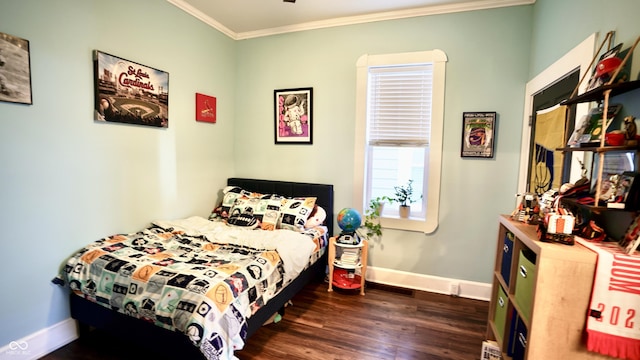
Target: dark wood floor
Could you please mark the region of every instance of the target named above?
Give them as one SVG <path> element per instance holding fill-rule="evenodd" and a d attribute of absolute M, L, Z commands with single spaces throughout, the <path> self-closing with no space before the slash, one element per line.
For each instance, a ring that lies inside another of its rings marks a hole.
<path fill-rule="evenodd" d="M 308 286 L 293 299 L 293 306 L 288 307 L 282 321 L 262 327 L 246 343 L 244 349 L 235 353 L 241 360 L 276 359 L 309 360 L 347 359 L 460 360 L 479 359 L 486 326 L 488 302 L 421 292 L 401 291 L 372 284 L 368 286 L 365 296 L 338 290 L 328 294 L 326 284 L 315 283 Z M 128 344 L 125 350 L 121 342 L 112 341 L 95 331 L 89 338 L 75 341 L 40 360 L 100 360 L 161 358 L 157 353 L 151 354 L 146 350 Z"/>

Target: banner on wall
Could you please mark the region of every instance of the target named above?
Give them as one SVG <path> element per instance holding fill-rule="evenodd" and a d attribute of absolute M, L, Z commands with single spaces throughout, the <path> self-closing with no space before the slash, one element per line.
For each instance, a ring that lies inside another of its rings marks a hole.
<path fill-rule="evenodd" d="M 566 106 L 557 105 L 548 109 L 541 110 L 536 113 L 534 143 L 534 148 L 532 154 L 530 174 L 530 192 L 540 195 L 552 188 L 559 189 L 561 180 L 562 169 L 564 156 L 562 152 L 555 150 L 565 146 L 565 136 Z"/>

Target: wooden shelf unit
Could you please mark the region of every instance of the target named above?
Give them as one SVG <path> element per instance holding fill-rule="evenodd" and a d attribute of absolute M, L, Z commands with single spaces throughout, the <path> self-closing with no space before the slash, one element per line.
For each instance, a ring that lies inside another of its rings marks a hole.
<path fill-rule="evenodd" d="M 359 243 L 354 245 L 348 244 L 342 244 L 337 241 L 337 237 L 331 237 L 329 241 L 328 254 L 329 281 L 328 292 L 332 292 L 334 286 L 341 288 L 338 284 L 334 284 L 334 268 L 339 268 L 347 270 L 354 270 L 359 269 L 361 273 L 359 287 L 350 289 L 360 289 L 360 295 L 365 295 L 365 280 L 368 257 L 368 239 L 360 239 Z M 357 249 L 359 252 L 359 261 L 355 264 L 343 264 L 337 257 L 337 248 L 348 249 Z"/>
<path fill-rule="evenodd" d="M 535 226 L 512 220 L 508 215 L 500 215 L 499 220 L 499 228 L 494 271 L 492 293 L 487 326 L 487 339 L 497 341 L 503 354 L 503 359 L 513 359 L 508 354 L 512 328 L 509 314 L 515 309 L 515 315 L 522 315 L 528 310 L 522 308 L 516 299 L 519 265 L 519 252 L 527 248 L 536 254 L 535 267 L 533 284 L 530 316 L 522 319 L 527 332 L 525 356 L 527 360 L 550 359 L 608 359 L 608 357 L 587 351 L 583 339 L 597 257 L 594 252 L 578 244 L 572 246 L 538 241 Z M 506 232 L 512 232 L 514 238 L 510 263 L 507 264 L 510 270 L 508 281 L 501 274 Z M 495 324 L 498 293 L 501 286 L 507 295 L 507 317 L 504 324 Z M 504 331 L 501 335 L 498 330 L 503 327 Z"/>
<path fill-rule="evenodd" d="M 612 151 L 618 151 L 637 152 L 639 146 L 607 146 L 605 140 L 605 136 L 608 125 L 607 116 L 609 109 L 611 97 L 635 90 L 640 88 L 640 80 L 621 82 L 615 82 L 619 73 L 624 67 L 640 42 L 640 36 L 638 36 L 618 67 L 611 76 L 610 80 L 603 85 L 578 95 L 578 90 L 581 84 L 586 78 L 589 72 L 585 72 L 575 88 L 570 98 L 560 103 L 563 105 L 572 105 L 580 103 L 593 102 L 602 102 L 603 106 L 603 116 L 600 140 L 598 146 L 594 147 L 567 147 L 556 149 L 558 151 L 568 152 L 573 151 L 587 151 L 597 153 L 599 158 L 599 164 L 596 177 L 593 173 L 593 161 L 592 164 L 591 179 L 593 183 L 601 184 L 602 182 L 605 153 Z M 589 68 L 596 64 L 596 60 L 607 42 L 611 50 L 613 38 L 615 32 L 609 31 L 606 35 L 591 61 Z M 601 192 L 601 187 L 597 186 L 595 196 L 595 204 L 597 207 Z M 568 111 L 570 111 L 570 107 L 567 107 Z"/>

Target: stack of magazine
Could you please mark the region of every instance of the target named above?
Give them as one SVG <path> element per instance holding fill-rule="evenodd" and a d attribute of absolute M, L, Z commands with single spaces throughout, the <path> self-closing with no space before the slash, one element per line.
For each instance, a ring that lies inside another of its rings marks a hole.
<path fill-rule="evenodd" d="M 340 261 L 341 265 L 351 266 L 355 266 L 358 265 L 359 259 L 359 249 L 357 248 L 344 248 L 342 254 L 340 258 Z"/>

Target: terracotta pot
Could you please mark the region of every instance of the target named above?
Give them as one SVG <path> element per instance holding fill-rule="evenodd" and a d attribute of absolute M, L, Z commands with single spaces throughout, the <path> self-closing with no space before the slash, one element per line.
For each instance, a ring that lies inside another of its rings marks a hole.
<path fill-rule="evenodd" d="M 399 213 L 401 218 L 409 218 L 410 208 L 410 206 L 402 206 L 402 204 L 399 208 Z"/>

